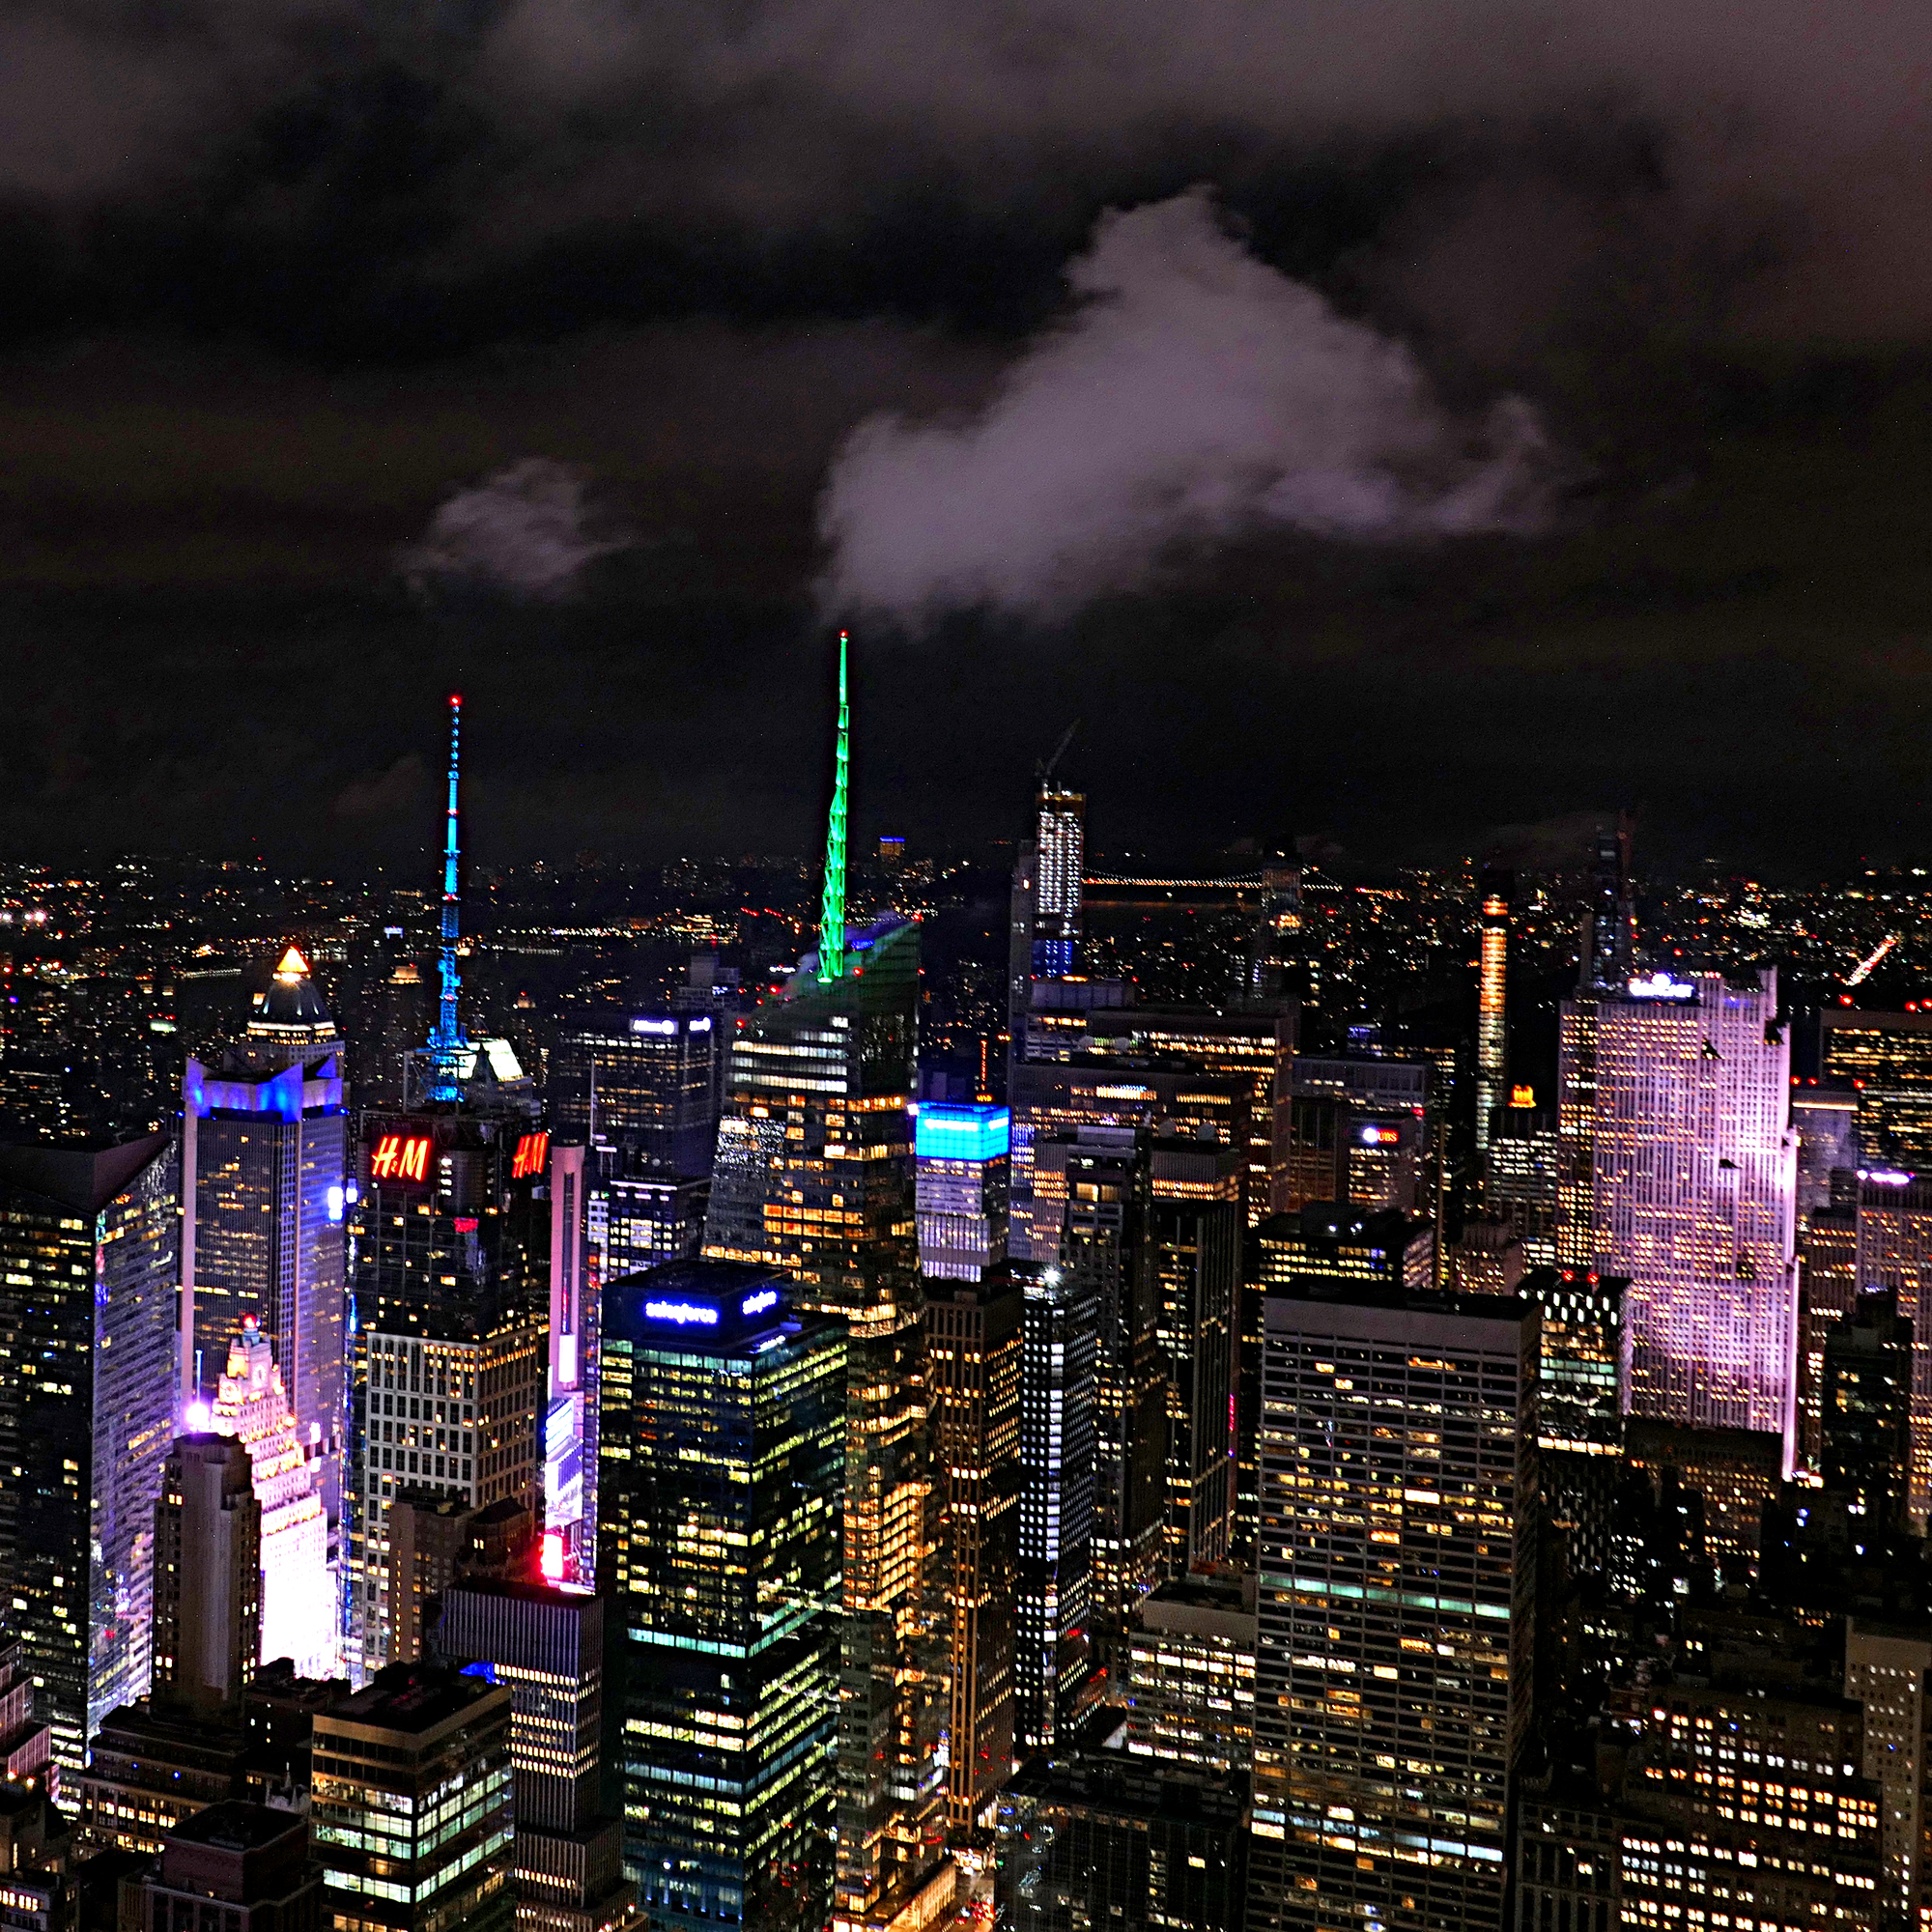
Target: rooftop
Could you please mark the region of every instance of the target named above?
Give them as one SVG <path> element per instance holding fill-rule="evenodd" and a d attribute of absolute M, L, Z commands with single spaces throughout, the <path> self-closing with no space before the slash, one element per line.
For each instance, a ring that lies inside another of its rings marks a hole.
<path fill-rule="evenodd" d="M 321 1726 L 354 1725 L 418 1737 L 465 1715 L 471 1706 L 484 1699 L 501 1693 L 481 1678 L 462 1674 L 442 1664 L 400 1663 L 384 1667 L 365 1687 L 318 1719 L 318 1745 L 321 1741 Z"/>
<path fill-rule="evenodd" d="M 306 1822 L 300 1815 L 239 1800 L 217 1802 L 183 1821 L 170 1835 L 173 1841 L 206 1845 L 218 1850 L 243 1852 L 256 1850 L 295 1833 L 306 1832 Z"/>

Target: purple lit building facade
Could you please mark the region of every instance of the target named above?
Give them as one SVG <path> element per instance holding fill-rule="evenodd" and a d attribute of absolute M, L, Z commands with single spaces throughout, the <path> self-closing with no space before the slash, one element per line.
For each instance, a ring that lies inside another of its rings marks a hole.
<path fill-rule="evenodd" d="M 1747 1429 L 1780 1434 L 1789 1468 L 1795 1441 L 1797 1140 L 1789 1125 L 1789 1048 L 1779 1016 L 1775 968 L 1741 980 L 1715 974 L 1633 976 L 1622 988 L 1565 1004 L 1560 1045 L 1565 1116 L 1576 1111 L 1589 1067 L 1587 1226 L 1568 1232 L 1586 1244 L 1597 1271 L 1629 1278 L 1630 1412 L 1688 1427 Z"/>

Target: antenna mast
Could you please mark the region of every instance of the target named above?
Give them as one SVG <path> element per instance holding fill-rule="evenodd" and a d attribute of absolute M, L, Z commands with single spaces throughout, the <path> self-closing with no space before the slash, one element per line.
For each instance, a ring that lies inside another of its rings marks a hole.
<path fill-rule="evenodd" d="M 848 633 L 840 630 L 838 656 L 838 698 L 834 790 L 829 816 L 821 909 L 818 978 L 825 984 L 843 977 L 845 958 L 845 905 L 849 749 L 849 713 L 847 681 Z"/>

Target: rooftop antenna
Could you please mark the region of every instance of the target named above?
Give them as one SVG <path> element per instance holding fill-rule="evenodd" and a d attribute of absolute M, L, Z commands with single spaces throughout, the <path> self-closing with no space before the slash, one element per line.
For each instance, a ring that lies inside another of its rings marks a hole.
<path fill-rule="evenodd" d="M 818 978 L 824 984 L 843 977 L 845 958 L 845 901 L 849 753 L 848 657 L 849 634 L 841 629 L 838 643 L 838 696 L 834 790 L 829 815 L 821 906 Z"/>
<path fill-rule="evenodd" d="M 457 945 L 460 927 L 460 695 L 449 696 L 450 734 L 443 876 L 439 951 L 440 1001 L 437 1024 L 429 1044 L 432 1073 L 429 1098 L 440 1101 L 460 1099 L 462 1065 L 468 1045 L 459 1019 L 460 978 L 457 963 Z"/>

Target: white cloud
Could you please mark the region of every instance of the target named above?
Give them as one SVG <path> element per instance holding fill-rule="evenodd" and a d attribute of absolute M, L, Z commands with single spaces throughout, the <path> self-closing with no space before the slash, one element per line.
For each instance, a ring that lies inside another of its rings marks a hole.
<path fill-rule="evenodd" d="M 921 424 L 876 415 L 860 426 L 836 458 L 821 502 L 820 527 L 834 554 L 823 592 L 831 606 L 916 619 L 941 606 L 984 606 L 1051 616 L 1101 592 L 1145 583 L 1172 551 L 1276 526 L 1357 540 L 1533 528 L 1547 518 L 1550 464 L 1536 413 L 1519 398 L 1502 398 L 1472 425 L 1445 409 L 1405 346 L 1336 313 L 1321 296 L 1263 264 L 1219 226 L 1204 192 L 1102 216 L 1091 247 L 1066 271 L 1078 305 L 1021 354 L 980 414 L 962 423 Z"/>

